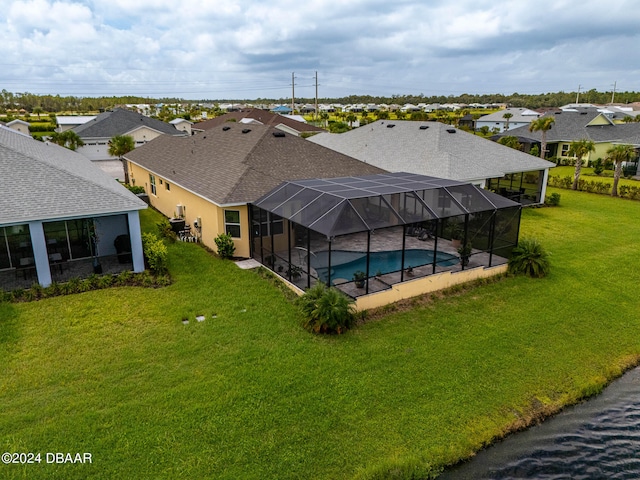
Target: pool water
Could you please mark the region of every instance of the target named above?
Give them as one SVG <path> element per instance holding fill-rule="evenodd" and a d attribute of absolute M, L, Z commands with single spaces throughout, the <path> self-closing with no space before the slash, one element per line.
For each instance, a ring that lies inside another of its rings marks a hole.
<path fill-rule="evenodd" d="M 339 278 L 351 281 L 356 271 L 366 272 L 366 253 L 340 250 L 331 251 L 331 277 L 332 281 Z M 394 272 L 401 270 L 402 250 L 370 252 L 369 271 L 370 276 L 374 276 L 379 272 L 383 274 Z M 434 250 L 426 249 L 406 249 L 405 254 L 404 268 L 421 266 L 434 263 Z M 311 256 L 311 265 L 318 273 L 319 278 L 326 282 L 328 278 L 328 251 L 317 252 Z M 457 256 L 443 252 L 437 251 L 435 257 L 436 265 L 441 266 L 449 266 L 457 264 L 459 260 Z"/>

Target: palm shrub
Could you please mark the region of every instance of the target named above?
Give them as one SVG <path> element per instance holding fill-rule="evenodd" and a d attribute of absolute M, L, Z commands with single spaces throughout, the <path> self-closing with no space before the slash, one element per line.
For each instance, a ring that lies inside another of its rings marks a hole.
<path fill-rule="evenodd" d="M 527 275 L 531 277 L 538 278 L 546 276 L 550 271 L 549 255 L 546 251 L 536 239 L 522 239 L 514 249 L 508 263 L 508 269 L 509 273 Z"/>
<path fill-rule="evenodd" d="M 305 317 L 305 320 L 303 325 L 306 329 L 315 333 L 335 333 L 339 334 L 343 333 L 353 325 L 355 318 L 355 314 L 352 300 L 334 287 L 328 288 L 324 283 L 318 282 L 303 295 L 298 299 L 298 303 Z"/>
<path fill-rule="evenodd" d="M 232 258 L 235 251 L 235 245 L 232 238 L 230 234 L 224 234 L 220 233 L 214 240 L 218 250 L 218 254 L 221 258 L 228 259 Z"/>

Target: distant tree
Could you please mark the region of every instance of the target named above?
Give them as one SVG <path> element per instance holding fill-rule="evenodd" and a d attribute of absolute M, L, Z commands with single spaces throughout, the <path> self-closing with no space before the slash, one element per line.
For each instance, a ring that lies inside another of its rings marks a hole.
<path fill-rule="evenodd" d="M 569 149 L 567 153 L 571 156 L 575 156 L 575 167 L 574 178 L 572 186 L 572 190 L 577 190 L 579 178 L 581 173 L 581 169 L 583 161 L 583 157 L 591 152 L 595 151 L 595 146 L 594 142 L 587 139 L 582 139 L 580 140 L 571 142 Z"/>
<path fill-rule="evenodd" d="M 389 112 L 385 110 L 381 110 L 376 112 L 376 116 L 378 120 L 390 119 L 389 118 Z"/>
<path fill-rule="evenodd" d="M 33 113 L 37 115 L 38 119 L 39 121 L 40 119 L 40 115 L 45 112 L 44 111 L 41 107 L 38 106 L 33 109 Z"/>
<path fill-rule="evenodd" d="M 346 116 L 345 119 L 348 123 L 350 128 L 354 127 L 353 126 L 353 121 L 354 123 L 357 119 L 357 117 L 353 112 L 349 112 Z"/>
<path fill-rule="evenodd" d="M 406 116 L 406 112 L 403 111 L 399 109 L 395 111 L 396 118 L 399 120 L 403 120 Z"/>
<path fill-rule="evenodd" d="M 129 185 L 129 179 L 127 163 L 123 156 L 135 149 L 135 142 L 132 136 L 126 135 L 118 135 L 111 138 L 109 142 L 108 153 L 111 156 L 117 156 L 121 162 L 122 162 L 125 176 L 125 183 Z"/>
<path fill-rule="evenodd" d="M 636 153 L 635 149 L 632 145 L 624 144 L 619 144 L 613 146 L 607 150 L 607 159 L 613 162 L 615 166 L 613 183 L 612 187 L 611 196 L 618 196 L 618 189 L 617 191 L 618 184 L 622 171 L 622 162 L 629 162 L 636 158 Z"/>
<path fill-rule="evenodd" d="M 522 146 L 518 141 L 517 137 L 513 136 L 504 136 L 499 139 L 498 142 L 500 144 L 517 150 L 521 150 Z"/>
<path fill-rule="evenodd" d="M 547 131 L 550 130 L 555 120 L 552 116 L 543 116 L 533 120 L 532 120 L 529 126 L 529 131 L 533 132 L 540 131 L 541 133 L 541 137 L 540 158 L 545 158 L 546 154 L 547 141 L 546 139 Z"/>
<path fill-rule="evenodd" d="M 503 114 L 503 118 L 505 118 L 506 119 L 504 131 L 508 131 L 509 129 L 509 122 L 511 117 L 512 119 L 513 115 L 513 114 L 506 112 L 508 113 Z"/>
<path fill-rule="evenodd" d="M 325 111 L 324 111 L 320 113 L 320 118 L 322 121 L 324 126 L 327 127 L 328 125 L 329 113 Z"/>
<path fill-rule="evenodd" d="M 67 148 L 73 151 L 77 150 L 77 148 L 83 146 L 84 143 L 77 133 L 71 130 L 67 130 L 61 133 L 55 132 L 49 137 L 50 141 L 54 143 Z"/>
<path fill-rule="evenodd" d="M 631 123 L 635 121 L 636 119 L 632 116 L 628 115 L 624 117 L 623 120 L 624 123 Z"/>

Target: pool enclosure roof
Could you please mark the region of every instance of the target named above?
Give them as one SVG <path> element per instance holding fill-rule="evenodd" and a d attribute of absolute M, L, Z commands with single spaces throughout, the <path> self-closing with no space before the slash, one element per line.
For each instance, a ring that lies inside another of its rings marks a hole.
<path fill-rule="evenodd" d="M 253 205 L 331 238 L 336 236 L 457 216 L 507 208 L 520 207 L 518 203 L 468 183 L 408 173 L 387 173 L 372 175 L 322 179 L 293 180 L 283 183 L 256 201 Z"/>

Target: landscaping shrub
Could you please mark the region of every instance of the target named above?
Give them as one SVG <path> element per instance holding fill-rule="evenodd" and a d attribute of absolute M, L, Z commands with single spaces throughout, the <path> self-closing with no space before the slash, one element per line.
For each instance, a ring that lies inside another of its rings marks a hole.
<path fill-rule="evenodd" d="M 145 193 L 145 191 L 144 187 L 140 186 L 132 185 L 125 185 L 132 193 L 137 194 L 141 194 Z"/>
<path fill-rule="evenodd" d="M 513 250 L 512 255 L 508 263 L 508 269 L 509 273 L 527 275 L 531 277 L 538 278 L 546 276 L 550 271 L 549 255 L 536 239 L 521 239 L 518 244 Z"/>
<path fill-rule="evenodd" d="M 218 252 L 217 252 L 220 257 L 224 259 L 228 259 L 232 258 L 235 251 L 235 245 L 232 238 L 230 234 L 224 234 L 220 233 L 214 240 L 217 247 Z"/>
<path fill-rule="evenodd" d="M 172 243 L 176 241 L 176 235 L 172 228 L 170 223 L 168 219 L 164 218 L 164 219 L 156 223 L 156 224 L 160 237 L 167 240 Z"/>
<path fill-rule="evenodd" d="M 560 200 L 561 196 L 559 193 L 553 193 L 551 194 L 546 196 L 545 200 L 545 204 L 549 206 L 557 206 L 560 204 Z"/>
<path fill-rule="evenodd" d="M 306 329 L 315 333 L 343 333 L 353 325 L 355 317 L 353 305 L 353 300 L 348 297 L 334 287 L 328 288 L 324 283 L 318 282 L 303 295 L 299 298 L 297 302 L 306 318 L 303 325 Z"/>
<path fill-rule="evenodd" d="M 144 233 L 142 236 L 143 249 L 144 255 L 150 270 L 156 274 L 165 274 L 168 270 L 167 263 L 168 251 L 166 245 L 154 235 L 149 233 Z"/>

